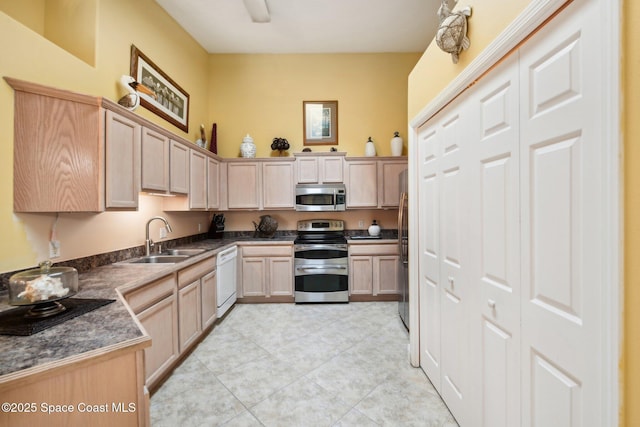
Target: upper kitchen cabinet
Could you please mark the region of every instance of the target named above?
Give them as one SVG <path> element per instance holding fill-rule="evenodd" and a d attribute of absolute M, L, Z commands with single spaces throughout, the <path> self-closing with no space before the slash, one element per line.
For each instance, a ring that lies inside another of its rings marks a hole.
<path fill-rule="evenodd" d="M 347 188 L 347 209 L 362 208 L 370 209 L 377 208 L 397 208 L 399 203 L 399 176 L 401 171 L 407 168 L 407 157 L 360 157 L 346 159 L 344 163 L 345 184 Z"/>
<path fill-rule="evenodd" d="M 136 209 L 140 184 L 140 145 L 141 131 L 136 116 L 112 102 L 103 98 L 84 95 L 5 77 L 8 84 L 15 90 L 14 127 L 14 212 L 100 212 L 106 209 Z"/>
<path fill-rule="evenodd" d="M 170 144 L 170 193 L 187 194 L 189 193 L 190 172 L 190 149 L 186 145 L 171 139 Z"/>
<path fill-rule="evenodd" d="M 265 160 L 262 165 L 263 180 L 263 209 L 292 209 L 295 207 L 294 186 L 294 160 L 289 160 L 273 161 Z"/>
<path fill-rule="evenodd" d="M 227 177 L 226 191 L 227 195 L 227 206 L 228 210 L 239 209 L 251 209 L 255 210 L 270 209 L 295 209 L 294 192 L 295 162 L 291 157 L 286 159 L 235 159 L 226 161 Z"/>
<path fill-rule="evenodd" d="M 168 192 L 170 179 L 169 170 L 169 152 L 170 142 L 169 137 L 146 127 L 142 131 L 142 177 L 141 188 L 145 191 Z"/>
<path fill-rule="evenodd" d="M 342 183 L 344 179 L 343 170 L 343 163 L 345 152 L 308 153 L 304 152 L 302 153 L 295 153 L 297 172 L 297 183 Z"/>

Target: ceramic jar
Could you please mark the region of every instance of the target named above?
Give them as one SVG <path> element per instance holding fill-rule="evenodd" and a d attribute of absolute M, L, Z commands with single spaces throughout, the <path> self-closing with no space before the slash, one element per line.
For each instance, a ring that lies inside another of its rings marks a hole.
<path fill-rule="evenodd" d="M 391 140 L 390 145 L 391 143 L 391 150 L 392 156 L 400 156 L 402 155 L 403 147 L 403 141 L 402 137 L 399 136 L 399 132 L 395 131 L 397 132 L 394 132 L 394 136 Z"/>
<path fill-rule="evenodd" d="M 256 158 L 256 145 L 255 145 L 252 137 L 248 133 L 243 139 L 240 148 L 240 153 L 243 158 Z"/>
<path fill-rule="evenodd" d="M 369 136 L 368 140 L 365 145 L 365 156 L 371 157 L 376 156 L 376 151 L 374 143 L 371 138 Z"/>
<path fill-rule="evenodd" d="M 376 220 L 373 220 L 372 224 L 369 226 L 368 231 L 369 235 L 372 236 L 376 237 L 380 235 L 381 230 L 379 225 L 377 224 Z"/>

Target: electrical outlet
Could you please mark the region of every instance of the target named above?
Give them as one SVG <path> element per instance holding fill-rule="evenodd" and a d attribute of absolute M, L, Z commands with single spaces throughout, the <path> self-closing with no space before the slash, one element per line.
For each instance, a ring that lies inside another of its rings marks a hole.
<path fill-rule="evenodd" d="M 166 227 L 161 227 L 159 231 L 160 239 L 163 239 L 167 237 L 167 231 Z"/>
<path fill-rule="evenodd" d="M 358 223 L 358 227 L 360 228 L 364 228 L 364 220 L 359 220 Z"/>
<path fill-rule="evenodd" d="M 49 258 L 52 258 L 51 259 L 60 257 L 60 242 L 57 240 L 51 240 L 49 243 Z"/>
<path fill-rule="evenodd" d="M 202 224 L 200 223 L 198 223 L 198 232 L 201 232 L 202 230 Z"/>

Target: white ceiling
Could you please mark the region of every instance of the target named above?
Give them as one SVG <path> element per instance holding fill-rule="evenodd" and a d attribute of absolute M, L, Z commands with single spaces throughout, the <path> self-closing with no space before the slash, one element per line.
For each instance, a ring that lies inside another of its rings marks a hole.
<path fill-rule="evenodd" d="M 210 53 L 352 53 L 375 52 L 423 52 L 432 40 L 438 24 L 437 10 L 442 0 L 266 0 L 271 18 L 269 23 L 253 23 L 242 0 L 155 0 L 166 11 Z"/>

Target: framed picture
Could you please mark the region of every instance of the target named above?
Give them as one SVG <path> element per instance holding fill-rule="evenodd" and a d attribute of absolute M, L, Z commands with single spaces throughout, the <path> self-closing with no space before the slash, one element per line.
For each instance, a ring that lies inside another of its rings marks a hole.
<path fill-rule="evenodd" d="M 154 63 L 145 55 L 132 44 L 131 52 L 130 75 L 153 91 L 157 96 L 156 100 L 151 96 L 139 92 L 141 105 L 174 125 L 185 132 L 188 132 L 189 106 L 189 95 Z"/>
<path fill-rule="evenodd" d="M 303 101 L 303 132 L 304 136 L 303 145 L 338 145 L 338 101 Z"/>

